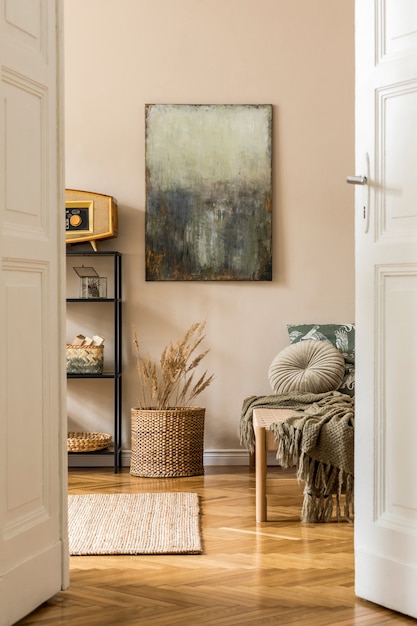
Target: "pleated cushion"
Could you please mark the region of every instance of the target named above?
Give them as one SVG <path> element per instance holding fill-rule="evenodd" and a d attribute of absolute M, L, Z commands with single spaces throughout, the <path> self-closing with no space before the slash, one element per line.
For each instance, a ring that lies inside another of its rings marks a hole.
<path fill-rule="evenodd" d="M 268 374 L 270 384 L 272 389 L 275 393 L 302 392 L 321 393 L 338 389 L 343 380 L 345 371 L 345 361 L 338 349 L 328 342 L 312 340 L 307 340 L 292 344 L 285 348 L 275 357 L 270 366 Z"/>

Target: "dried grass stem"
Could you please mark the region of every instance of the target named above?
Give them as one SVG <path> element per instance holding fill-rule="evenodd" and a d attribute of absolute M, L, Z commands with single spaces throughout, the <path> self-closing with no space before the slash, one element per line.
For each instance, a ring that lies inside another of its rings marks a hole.
<path fill-rule="evenodd" d="M 206 370 L 194 383 L 197 368 L 209 351 L 208 349 L 199 354 L 195 354 L 205 337 L 205 321 L 192 324 L 183 337 L 178 339 L 175 343 L 170 343 L 163 349 L 158 366 L 148 353 L 142 357 L 136 331 L 133 332 L 133 341 L 136 353 L 136 362 L 139 381 L 139 389 L 138 408 L 150 408 L 161 410 L 171 407 L 180 407 L 189 406 L 198 395 L 209 386 L 213 379 L 213 375 L 208 375 Z"/>

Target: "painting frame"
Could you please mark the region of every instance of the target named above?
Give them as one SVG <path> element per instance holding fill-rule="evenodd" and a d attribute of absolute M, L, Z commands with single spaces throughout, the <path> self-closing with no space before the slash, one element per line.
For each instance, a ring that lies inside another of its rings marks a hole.
<path fill-rule="evenodd" d="M 145 255 L 146 281 L 272 281 L 272 104 L 208 104 L 145 104 L 145 160 L 146 178 Z"/>

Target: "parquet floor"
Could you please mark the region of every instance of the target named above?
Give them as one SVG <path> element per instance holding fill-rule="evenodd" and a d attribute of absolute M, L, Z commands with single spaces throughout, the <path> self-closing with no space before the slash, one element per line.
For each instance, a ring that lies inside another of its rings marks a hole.
<path fill-rule="evenodd" d="M 415 624 L 414 620 L 359 599 L 354 594 L 353 525 L 345 522 L 316 525 L 299 523 L 299 515 L 302 499 L 302 487 L 298 485 L 292 472 L 272 468 L 268 471 L 269 513 L 271 522 L 255 524 L 255 479 L 253 470 L 242 467 L 214 468 L 208 467 L 204 476 L 175 479 L 148 479 L 132 477 L 127 468 L 115 476 L 110 469 L 70 469 L 69 493 L 116 492 L 192 491 L 201 495 L 204 555 L 156 556 L 70 557 L 70 589 L 59 593 L 18 624 L 22 626 L 87 626 L 209 626 L 287 626 L 361 626 Z"/>

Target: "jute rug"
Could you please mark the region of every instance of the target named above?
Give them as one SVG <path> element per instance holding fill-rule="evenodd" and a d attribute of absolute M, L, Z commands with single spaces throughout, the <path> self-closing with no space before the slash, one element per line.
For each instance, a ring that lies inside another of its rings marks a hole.
<path fill-rule="evenodd" d="M 103 494 L 68 495 L 69 555 L 163 554 L 202 554 L 200 526 L 200 512 L 198 494 L 178 491 L 177 493 Z"/>

